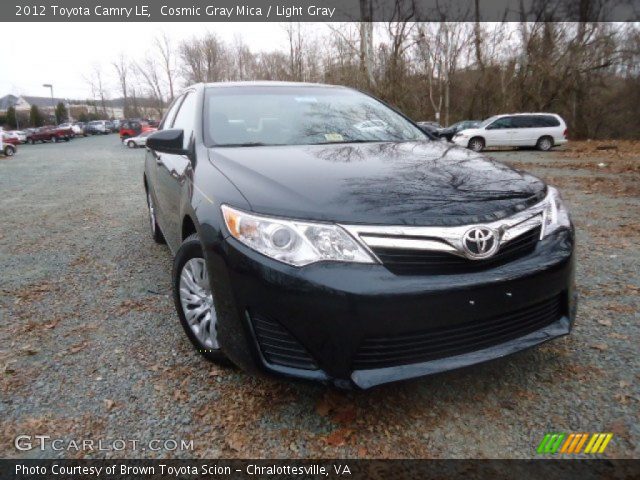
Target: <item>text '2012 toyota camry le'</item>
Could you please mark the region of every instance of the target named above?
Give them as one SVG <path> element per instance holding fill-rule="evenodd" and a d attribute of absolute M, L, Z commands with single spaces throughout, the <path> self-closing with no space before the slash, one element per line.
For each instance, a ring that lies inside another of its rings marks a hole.
<path fill-rule="evenodd" d="M 413 123 L 375 98 L 345 87 L 277 82 L 198 84 L 187 89 L 169 108 L 157 132 L 148 137 L 144 177 L 153 239 L 166 242 L 174 255 L 173 288 L 178 316 L 190 341 L 210 360 L 228 359 L 242 368 L 328 382 L 343 388 L 362 388 L 462 367 L 510 354 L 569 333 L 575 317 L 574 270 L 574 234 L 569 215 L 557 191 L 536 178 L 462 148 L 432 140 Z"/>

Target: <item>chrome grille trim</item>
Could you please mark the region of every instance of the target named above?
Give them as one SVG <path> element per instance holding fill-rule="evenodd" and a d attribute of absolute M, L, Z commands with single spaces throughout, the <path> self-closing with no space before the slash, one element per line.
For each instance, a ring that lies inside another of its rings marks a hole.
<path fill-rule="evenodd" d="M 544 222 L 548 205 L 548 196 L 544 200 L 533 206 L 511 216 L 494 222 L 447 227 L 436 226 L 395 226 L 359 225 L 340 225 L 359 241 L 378 262 L 382 263 L 372 249 L 379 248 L 404 249 L 443 252 L 473 260 L 465 254 L 462 244 L 463 235 L 472 227 L 485 227 L 495 230 L 499 235 L 499 252 L 502 245 L 536 228 L 541 227 L 541 239 L 544 234 Z"/>

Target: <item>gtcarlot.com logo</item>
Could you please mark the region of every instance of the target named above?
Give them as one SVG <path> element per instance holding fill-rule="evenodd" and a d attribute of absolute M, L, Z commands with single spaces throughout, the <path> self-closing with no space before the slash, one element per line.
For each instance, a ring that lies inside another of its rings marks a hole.
<path fill-rule="evenodd" d="M 581 453 L 590 454 L 600 454 L 604 452 L 613 437 L 613 433 L 569 433 L 548 433 L 543 438 L 537 449 L 537 453 L 542 454 L 577 454 Z"/>

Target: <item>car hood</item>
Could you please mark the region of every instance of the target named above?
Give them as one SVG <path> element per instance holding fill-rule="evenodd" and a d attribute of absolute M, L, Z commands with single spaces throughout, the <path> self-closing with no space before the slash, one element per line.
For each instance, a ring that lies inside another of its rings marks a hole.
<path fill-rule="evenodd" d="M 249 147 L 218 147 L 209 149 L 210 160 L 242 193 L 254 212 L 294 218 L 349 223 L 425 225 L 457 225 L 493 221 L 510 215 L 543 199 L 547 188 L 541 180 L 465 149 L 434 141 L 418 142 Z"/>

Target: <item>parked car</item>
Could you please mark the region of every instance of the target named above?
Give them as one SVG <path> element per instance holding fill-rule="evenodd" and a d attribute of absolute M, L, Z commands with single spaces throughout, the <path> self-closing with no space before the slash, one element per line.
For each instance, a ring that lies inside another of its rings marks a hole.
<path fill-rule="evenodd" d="M 55 143 L 62 140 L 67 141 L 70 139 L 72 134 L 70 129 L 60 129 L 54 126 L 44 126 L 31 131 L 27 135 L 27 143 L 32 144 L 39 142 L 51 142 Z"/>
<path fill-rule="evenodd" d="M 477 127 L 480 123 L 480 121 L 470 120 L 466 120 L 455 123 L 447 128 L 442 128 L 438 130 L 436 134 L 441 138 L 445 138 L 449 141 L 452 141 L 453 136 L 457 133 L 463 130 Z"/>
<path fill-rule="evenodd" d="M 156 131 L 156 129 L 152 129 L 141 133 L 137 136 L 123 139 L 123 143 L 127 145 L 130 148 L 144 147 L 146 145 L 147 137 Z"/>
<path fill-rule="evenodd" d="M 75 124 L 69 123 L 63 123 L 58 126 L 58 128 L 65 129 L 70 129 L 73 137 L 80 136 L 84 136 L 84 131 L 82 128 Z"/>
<path fill-rule="evenodd" d="M 66 141 L 67 141 L 75 137 L 75 132 L 73 128 L 70 124 L 62 124 L 64 125 L 60 125 L 57 127 L 51 127 L 54 129 L 58 131 L 60 136 Z"/>
<path fill-rule="evenodd" d="M 20 142 L 16 136 L 11 135 L 7 134 L 10 132 L 3 132 L 2 137 L 2 141 L 0 141 L 0 153 L 8 157 L 14 156 L 17 151 L 17 147 Z"/>
<path fill-rule="evenodd" d="M 85 137 L 87 137 L 89 133 L 87 131 L 87 124 L 84 122 L 75 122 L 72 124 L 76 127 L 81 131 L 82 131 L 81 135 Z"/>
<path fill-rule="evenodd" d="M 98 124 L 92 124 L 92 122 L 87 122 L 84 128 L 84 132 L 88 135 L 92 135 L 103 134 L 103 132 L 98 129 Z"/>
<path fill-rule="evenodd" d="M 107 121 L 103 120 L 95 120 L 97 121 L 92 121 L 88 123 L 89 130 L 91 134 L 106 134 L 110 133 L 110 128 Z"/>
<path fill-rule="evenodd" d="M 496 115 L 485 120 L 475 128 L 464 130 L 454 135 L 452 141 L 458 145 L 463 146 L 478 152 L 487 147 L 501 147 L 505 146 L 522 147 L 535 147 L 545 152 L 555 146 L 565 144 L 568 140 L 568 131 L 564 121 L 559 115 L 551 113 L 520 113 L 514 114 Z"/>
<path fill-rule="evenodd" d="M 14 138 L 18 140 L 19 143 L 26 143 L 26 134 L 24 131 L 18 130 L 12 130 L 5 132 L 5 133 Z"/>
<path fill-rule="evenodd" d="M 142 122 L 137 120 L 126 120 L 120 123 L 119 135 L 121 140 L 132 137 L 138 136 L 142 132 L 143 126 Z"/>
<path fill-rule="evenodd" d="M 201 354 L 212 361 L 228 359 L 242 368 L 322 381 L 341 387 L 363 388 L 466 366 L 507 355 L 569 333 L 575 320 L 574 231 L 558 191 L 537 178 L 474 153 L 434 141 L 409 120 L 372 97 L 346 87 L 280 82 L 240 82 L 191 86 L 172 103 L 157 132 L 148 137 L 143 181 L 147 199 L 152 239 L 167 243 L 173 255 L 172 289 L 177 315 L 189 339 Z M 353 128 L 359 122 L 381 119 L 385 124 L 386 138 Z"/>
<path fill-rule="evenodd" d="M 433 136 L 437 136 L 437 133 L 440 128 L 442 128 L 438 123 L 429 121 L 420 121 L 422 122 L 417 122 L 418 127 L 425 132 Z"/>

